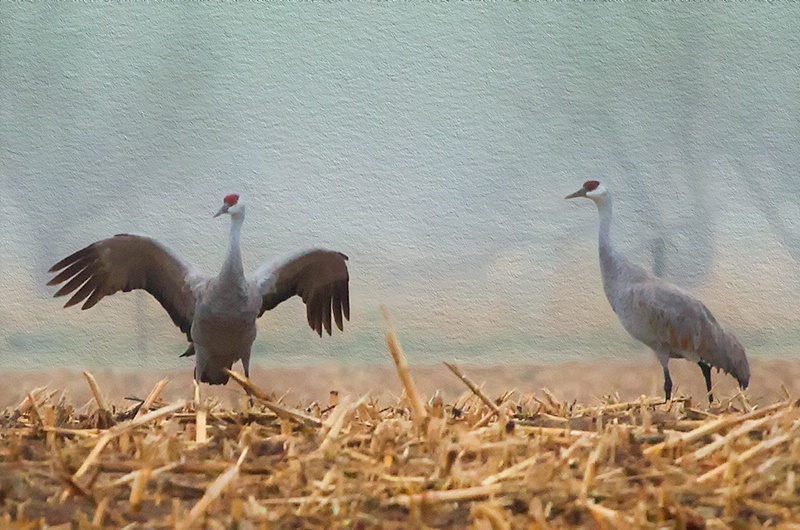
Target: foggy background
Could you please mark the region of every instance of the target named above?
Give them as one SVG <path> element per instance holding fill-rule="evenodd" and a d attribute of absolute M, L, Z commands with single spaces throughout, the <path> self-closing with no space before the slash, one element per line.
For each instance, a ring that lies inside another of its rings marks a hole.
<path fill-rule="evenodd" d="M 311 363 L 382 364 L 387 362 L 379 304 L 387 304 L 409 357 L 420 364 L 454 358 L 481 364 L 653 357 L 625 334 L 603 296 L 597 257 L 597 214 L 591 202 L 562 200 L 590 177 L 604 181 L 615 193 L 615 241 L 634 260 L 700 296 L 720 321 L 740 335 L 751 357 L 795 357 L 800 340 L 797 305 L 800 219 L 798 166 L 800 122 L 800 8 L 792 4 L 352 3 L 18 3 L 0 2 L 0 221 L 0 365 L 8 369 L 62 366 L 189 367 L 192 360 L 180 359 L 185 339 L 155 300 L 142 293 L 116 294 L 89 311 L 60 309 L 65 299 L 53 300 L 46 270 L 57 260 L 95 240 L 124 232 L 154 236 L 209 272 L 218 272 L 227 246 L 228 218 L 212 219 L 226 193 L 239 192 L 248 209 L 242 240 L 245 266 L 252 273 L 263 261 L 309 246 L 326 246 L 350 255 L 352 319 L 343 332 L 320 340 L 307 326 L 302 303 L 296 298 L 261 317 L 252 362 L 274 367 Z"/>

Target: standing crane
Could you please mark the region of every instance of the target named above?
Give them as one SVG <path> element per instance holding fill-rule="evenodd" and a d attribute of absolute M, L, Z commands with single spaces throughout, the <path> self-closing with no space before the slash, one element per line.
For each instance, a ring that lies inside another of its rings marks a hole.
<path fill-rule="evenodd" d="M 321 249 L 306 250 L 261 266 L 252 278 L 245 278 L 241 257 L 240 236 L 246 208 L 235 193 L 224 197 L 223 205 L 214 217 L 226 214 L 231 217 L 228 252 L 220 272 L 216 277 L 205 273 L 153 239 L 135 235 L 121 234 L 95 242 L 56 263 L 49 272 L 58 274 L 47 283 L 52 286 L 67 281 L 53 296 L 58 297 L 75 292 L 63 307 L 69 307 L 83 302 L 82 310 L 90 309 L 104 297 L 122 291 L 142 289 L 154 296 L 191 343 L 183 356 L 196 355 L 194 378 L 212 385 L 227 383 L 229 376 L 222 370 L 241 360 L 245 375 L 249 376 L 251 348 L 257 334 L 256 319 L 296 294 L 305 302 L 308 324 L 321 337 L 323 328 L 331 336 L 333 319 L 339 330 L 343 330 L 343 318 L 349 320 L 349 277 L 345 255 L 339 252 Z"/>
<path fill-rule="evenodd" d="M 667 401 L 671 398 L 672 386 L 668 365 L 670 358 L 682 358 L 698 363 L 705 380 L 709 401 L 713 403 L 711 368 L 721 369 L 735 378 L 743 390 L 749 385 L 750 370 L 744 348 L 735 335 L 722 328 L 705 305 L 686 291 L 655 276 L 643 268 L 632 263 L 615 248 L 611 239 L 612 199 L 610 191 L 598 181 L 591 180 L 584 183 L 582 188 L 566 197 L 570 199 L 584 197 L 592 200 L 597 207 L 600 218 L 599 235 L 599 249 L 600 267 L 605 295 L 624 328 L 632 336 L 652 349 L 663 368 L 665 382 L 664 389 Z"/>

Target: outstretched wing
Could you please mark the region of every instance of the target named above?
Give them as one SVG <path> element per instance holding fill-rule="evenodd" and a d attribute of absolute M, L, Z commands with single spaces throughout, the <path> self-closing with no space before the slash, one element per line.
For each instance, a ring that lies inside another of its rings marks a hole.
<path fill-rule="evenodd" d="M 66 282 L 53 296 L 58 297 L 74 293 L 63 307 L 69 307 L 83 302 L 82 310 L 91 308 L 104 297 L 120 291 L 127 292 L 136 289 L 143 289 L 155 297 L 168 313 L 172 320 L 191 341 L 190 330 L 195 308 L 195 298 L 191 285 L 205 276 L 201 271 L 181 260 L 177 255 L 150 238 L 126 234 L 119 234 L 112 237 L 98 241 L 74 253 L 55 264 L 48 272 L 59 273 L 46 284 L 52 286 Z"/>
<path fill-rule="evenodd" d="M 670 350 L 690 352 L 695 354 L 699 359 L 734 376 L 744 388 L 749 382 L 750 371 L 744 348 L 734 335 L 722 328 L 710 311 L 702 302 L 690 294 L 666 282 L 660 280 L 638 284 L 630 289 L 634 308 L 644 312 L 646 319 L 647 331 L 654 345 L 666 351 Z"/>
<path fill-rule="evenodd" d="M 306 305 L 308 325 L 321 336 L 323 327 L 330 336 L 332 332 L 332 318 L 341 332 L 343 328 L 343 318 L 349 320 L 350 316 L 349 299 L 349 275 L 346 262 L 349 257 L 339 252 L 321 249 L 312 249 L 264 265 L 256 272 L 255 281 L 263 298 L 259 316 L 293 296 L 298 295 Z"/>

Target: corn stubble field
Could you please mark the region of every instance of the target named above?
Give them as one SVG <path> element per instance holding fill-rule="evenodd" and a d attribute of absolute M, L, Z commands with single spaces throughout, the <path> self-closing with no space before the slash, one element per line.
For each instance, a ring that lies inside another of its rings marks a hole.
<path fill-rule="evenodd" d="M 455 365 L 447 364 L 452 376 L 463 381 L 464 394 L 447 404 L 440 394 L 419 396 L 399 343 L 390 326 L 386 338 L 404 390 L 393 402 L 331 393 L 330 403 L 290 406 L 233 371 L 232 377 L 255 401 L 251 408 L 243 392 L 240 407 L 225 407 L 196 393 L 193 400 L 165 403 L 160 399 L 167 380 L 159 382 L 144 399 L 126 409 L 106 404 L 101 386 L 90 373 L 85 376 L 95 398 L 93 410 L 79 412 L 48 388 L 32 389 L 18 406 L 5 410 L 0 431 L 0 528 L 475 528 L 479 529 L 618 528 L 800 528 L 800 402 L 787 391 L 775 403 L 752 405 L 744 394 L 734 393 L 709 409 L 684 397 L 670 401 L 646 397 L 626 403 L 610 395 L 592 406 L 563 402 L 548 390 L 526 396 L 511 390 L 499 396 L 489 396 Z"/>

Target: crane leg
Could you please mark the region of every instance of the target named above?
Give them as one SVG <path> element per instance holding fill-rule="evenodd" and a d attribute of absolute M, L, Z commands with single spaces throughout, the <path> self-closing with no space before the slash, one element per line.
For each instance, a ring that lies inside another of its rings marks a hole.
<path fill-rule="evenodd" d="M 671 394 L 673 385 L 669 371 L 667 366 L 665 364 L 663 367 L 664 378 L 665 382 L 664 383 L 665 398 L 668 402 L 671 398 Z"/>
<path fill-rule="evenodd" d="M 243 370 L 245 377 L 249 379 L 249 355 L 242 358 L 242 362 Z M 254 400 L 252 396 L 253 395 L 249 396 L 249 404 L 251 408 L 254 407 Z"/>
<path fill-rule="evenodd" d="M 712 403 L 714 399 L 711 390 L 712 390 L 711 373 L 711 366 L 704 362 L 700 361 L 698 364 L 702 371 L 705 380 L 709 402 Z"/>

